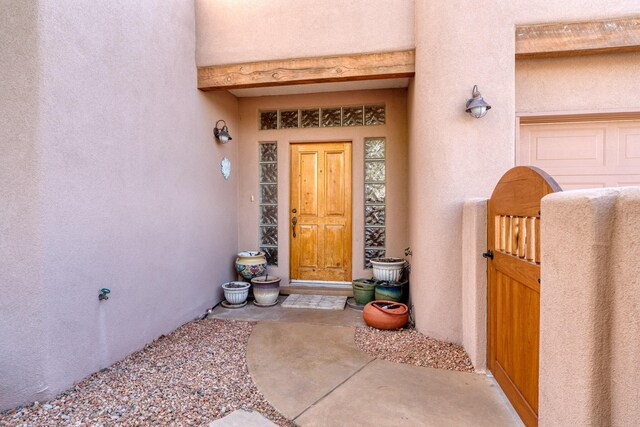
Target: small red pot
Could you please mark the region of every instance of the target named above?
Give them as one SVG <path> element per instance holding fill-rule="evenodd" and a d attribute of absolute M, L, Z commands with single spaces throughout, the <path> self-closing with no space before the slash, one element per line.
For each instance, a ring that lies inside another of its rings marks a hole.
<path fill-rule="evenodd" d="M 378 329 L 399 329 L 406 325 L 408 321 L 408 306 L 404 304 L 392 301 L 377 300 L 368 303 L 363 310 L 363 317 L 366 324 Z"/>

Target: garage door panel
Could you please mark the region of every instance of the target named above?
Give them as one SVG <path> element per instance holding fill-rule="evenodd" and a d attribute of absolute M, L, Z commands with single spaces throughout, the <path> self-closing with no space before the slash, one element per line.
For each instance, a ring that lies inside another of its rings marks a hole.
<path fill-rule="evenodd" d="M 564 191 L 581 189 L 604 188 L 609 186 L 609 180 L 605 178 L 598 177 L 584 176 L 553 176 L 556 181 Z"/>
<path fill-rule="evenodd" d="M 578 128 L 572 127 L 567 129 L 557 128 L 531 130 L 530 139 L 531 161 L 542 168 L 549 167 L 605 167 L 605 138 L 606 128 L 602 127 L 582 130 Z"/>
<path fill-rule="evenodd" d="M 640 186 L 640 175 L 635 175 L 637 176 L 623 176 L 617 177 L 615 186 L 621 187 L 630 186 Z"/>
<path fill-rule="evenodd" d="M 613 187 L 636 186 L 640 186 L 640 175 L 595 175 L 589 176 L 555 175 L 554 178 L 564 191 L 570 190 L 583 189 Z"/>
<path fill-rule="evenodd" d="M 640 121 L 611 121 L 572 123 L 521 124 L 516 151 L 516 164 L 540 167 L 548 173 L 566 190 L 640 185 Z"/>
<path fill-rule="evenodd" d="M 640 126 L 634 127 L 622 127 L 618 130 L 617 145 L 617 150 L 618 154 L 617 161 L 617 166 L 625 166 L 640 167 Z"/>

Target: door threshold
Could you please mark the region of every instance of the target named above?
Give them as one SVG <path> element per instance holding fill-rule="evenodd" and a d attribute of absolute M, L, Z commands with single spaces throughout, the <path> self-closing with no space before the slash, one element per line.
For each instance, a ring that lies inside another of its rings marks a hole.
<path fill-rule="evenodd" d="M 280 293 L 285 295 L 294 294 L 325 295 L 354 296 L 351 282 L 316 281 L 302 280 L 291 280 L 289 284 L 280 286 Z"/>
<path fill-rule="evenodd" d="M 330 286 L 338 288 L 345 287 L 352 288 L 352 282 L 330 281 L 305 280 L 290 280 L 289 284 L 292 286 L 320 286 L 324 287 L 326 286 Z"/>

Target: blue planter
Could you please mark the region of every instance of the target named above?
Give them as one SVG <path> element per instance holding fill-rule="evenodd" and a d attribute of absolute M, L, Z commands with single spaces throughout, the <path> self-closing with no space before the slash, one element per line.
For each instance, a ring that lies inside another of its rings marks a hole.
<path fill-rule="evenodd" d="M 409 291 L 409 285 L 408 281 L 399 282 L 391 281 L 378 281 L 375 287 L 375 300 L 384 300 L 405 303 L 408 301 Z"/>

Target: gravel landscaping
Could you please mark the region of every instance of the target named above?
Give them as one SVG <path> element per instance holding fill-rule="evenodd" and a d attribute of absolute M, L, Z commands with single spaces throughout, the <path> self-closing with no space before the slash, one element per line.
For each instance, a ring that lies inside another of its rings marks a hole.
<path fill-rule="evenodd" d="M 367 326 L 356 329 L 355 340 L 357 347 L 362 351 L 378 358 L 394 362 L 410 364 L 418 366 L 466 372 L 474 372 L 474 368 L 467 354 L 462 346 L 430 338 L 413 329 L 389 330 L 378 330 Z"/>
<path fill-rule="evenodd" d="M 238 409 L 255 410 L 281 426 L 294 425 L 271 406 L 258 391 L 249 374 L 246 362 L 246 349 L 252 326 L 250 322 L 208 319 L 190 322 L 113 365 L 88 377 L 70 389 L 48 402 L 39 402 L 0 413 L 0 426 L 117 425 L 205 425 Z M 461 346 L 429 338 L 412 329 L 383 331 L 368 327 L 356 328 L 355 341 L 358 348 L 366 353 L 385 360 L 435 368 L 467 372 L 475 371 L 469 358 Z"/>
<path fill-rule="evenodd" d="M 88 377 L 69 390 L 47 402 L 38 402 L 19 409 L 14 409 L 0 413 L 0 426 L 91 425 L 95 426 L 122 425 L 203 425 L 241 408 L 257 411 L 279 425 L 288 426 L 294 425 L 275 410 L 258 391 L 248 372 L 246 361 L 246 348 L 253 324 L 246 322 L 208 319 L 188 323 L 166 336 L 161 337 L 146 347 L 109 367 Z"/>

